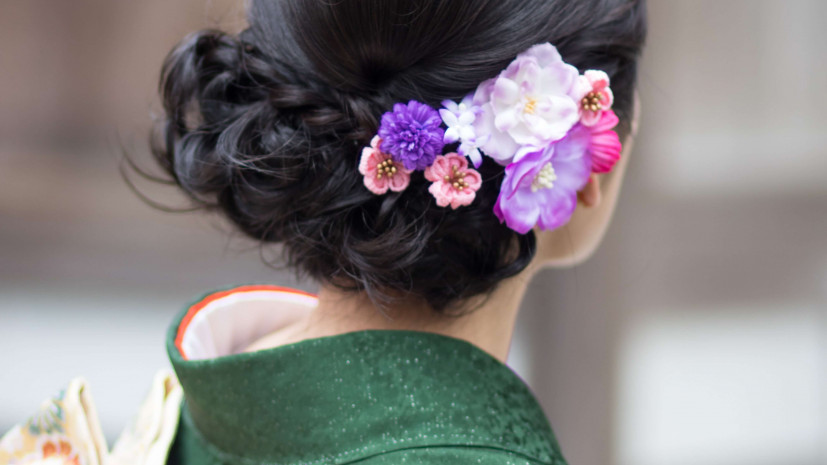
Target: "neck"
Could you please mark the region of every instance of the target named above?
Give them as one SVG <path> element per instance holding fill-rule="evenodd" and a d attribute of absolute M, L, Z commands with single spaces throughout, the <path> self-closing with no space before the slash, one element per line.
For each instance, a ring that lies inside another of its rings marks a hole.
<path fill-rule="evenodd" d="M 331 286 L 323 286 L 318 294 L 318 306 L 302 318 L 257 342 L 249 349 L 257 350 L 311 338 L 328 336 L 369 329 L 396 330 L 409 330 L 431 332 L 468 341 L 504 363 L 507 357 L 519 308 L 532 273 L 529 269 L 516 276 L 502 282 L 489 298 L 462 316 L 448 316 L 437 314 L 423 304 L 402 303 L 381 311 L 362 293 L 348 293 Z"/>

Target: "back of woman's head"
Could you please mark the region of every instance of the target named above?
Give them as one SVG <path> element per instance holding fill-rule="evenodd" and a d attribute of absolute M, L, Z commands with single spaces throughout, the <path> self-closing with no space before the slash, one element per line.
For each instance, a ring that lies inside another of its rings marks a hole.
<path fill-rule="evenodd" d="M 549 42 L 557 47 L 565 61 L 580 69 L 602 69 L 611 77 L 621 136 L 629 130 L 637 63 L 645 35 L 645 0 L 485 0 L 463 1 L 417 0 L 252 0 L 248 28 L 237 36 L 213 30 L 199 31 L 186 39 L 168 56 L 161 80 L 166 117 L 154 150 L 158 160 L 185 192 L 202 206 L 219 210 L 246 234 L 265 243 L 281 243 L 286 263 L 302 274 L 328 284 L 367 293 L 379 303 L 394 298 L 421 298 L 441 313 L 471 297 L 493 291 L 497 283 L 524 270 L 534 256 L 536 239 L 532 233 L 521 235 L 501 224 L 492 212 L 503 176 L 503 166 L 485 162 L 479 170 L 484 181 L 472 205 L 454 210 L 437 207 L 423 179 L 411 179 L 411 189 L 378 197 L 365 189 L 358 167 L 361 150 L 377 131 L 380 117 L 396 103 L 415 99 L 434 106 L 446 99 L 459 100 L 506 67 L 516 56 L 535 44 Z"/>

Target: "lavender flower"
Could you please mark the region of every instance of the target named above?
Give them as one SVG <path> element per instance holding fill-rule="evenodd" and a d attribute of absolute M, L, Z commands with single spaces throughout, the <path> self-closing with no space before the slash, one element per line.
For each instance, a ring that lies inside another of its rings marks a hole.
<path fill-rule="evenodd" d="M 505 170 L 505 175 L 494 211 L 495 215 L 511 229 L 524 235 L 537 225 L 542 230 L 553 230 L 568 223 L 575 209 L 577 202 L 577 192 L 585 186 L 590 176 L 592 159 L 588 152 L 591 135 L 589 130 L 572 132 L 569 136 L 542 149 L 526 148 L 520 150 Z"/>
<path fill-rule="evenodd" d="M 442 120 L 438 112 L 428 105 L 412 100 L 406 105 L 401 103 L 394 105 L 393 111 L 385 113 L 382 118 L 378 134 L 382 141 L 381 146 L 382 152 L 389 154 L 394 160 L 402 163 L 406 169 L 417 170 L 423 170 L 431 165 L 444 148 L 444 131 L 441 127 Z"/>

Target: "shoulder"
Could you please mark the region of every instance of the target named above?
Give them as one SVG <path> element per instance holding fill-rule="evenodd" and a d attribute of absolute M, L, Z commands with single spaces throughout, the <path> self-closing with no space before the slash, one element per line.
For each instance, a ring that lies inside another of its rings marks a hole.
<path fill-rule="evenodd" d="M 503 449 L 456 445 L 444 445 L 403 449 L 389 452 L 374 456 L 360 463 L 367 465 L 396 465 L 400 463 L 405 463 L 409 465 L 441 465 L 449 463 L 453 465 L 500 465 L 504 464 L 519 465 L 567 465 L 562 456 L 556 455 L 547 460 L 527 456 L 507 449 Z"/>

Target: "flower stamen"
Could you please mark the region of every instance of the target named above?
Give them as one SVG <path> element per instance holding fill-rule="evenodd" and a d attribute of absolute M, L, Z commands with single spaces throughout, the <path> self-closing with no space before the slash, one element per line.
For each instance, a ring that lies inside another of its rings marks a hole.
<path fill-rule="evenodd" d="M 445 182 L 451 184 L 456 190 L 460 191 L 470 187 L 465 178 L 467 173 L 463 172 L 460 172 L 457 166 L 452 166 L 453 175 L 445 175 L 444 178 Z"/>
<path fill-rule="evenodd" d="M 592 91 L 588 94 L 582 99 L 581 104 L 583 110 L 587 111 L 591 111 L 595 112 L 602 109 L 602 103 L 603 97 L 601 93 Z"/>
<path fill-rule="evenodd" d="M 530 97 L 526 103 L 524 107 L 524 113 L 527 114 L 532 115 L 536 113 L 537 105 L 537 99 L 535 98 Z"/>
<path fill-rule="evenodd" d="M 389 178 L 394 176 L 398 171 L 398 169 L 395 164 L 391 159 L 387 159 L 381 163 L 377 164 L 377 172 L 376 179 L 382 179 L 383 175 Z"/>
<path fill-rule="evenodd" d="M 542 189 L 552 189 L 557 178 L 556 173 L 551 163 L 551 161 L 542 167 L 540 171 L 534 179 L 531 186 L 532 194 Z"/>

